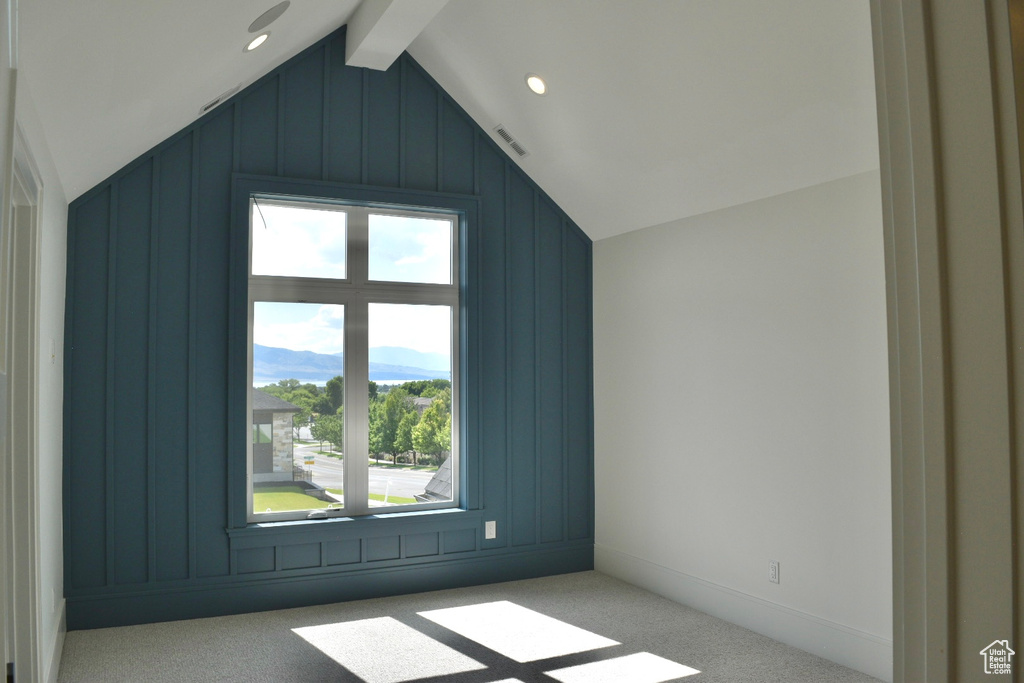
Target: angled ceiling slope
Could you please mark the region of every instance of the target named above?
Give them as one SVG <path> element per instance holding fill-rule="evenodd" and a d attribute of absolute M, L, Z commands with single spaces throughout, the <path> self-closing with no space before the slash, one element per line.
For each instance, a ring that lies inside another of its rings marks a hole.
<path fill-rule="evenodd" d="M 28 82 L 68 199 L 72 200 L 126 164 L 198 118 L 201 107 L 231 89 L 246 86 L 348 21 L 359 0 L 293 0 L 286 12 L 269 26 L 271 37 L 263 46 L 246 54 L 242 49 L 254 36 L 246 30 L 252 22 L 280 0 L 174 0 L 67 2 L 63 0 L 33 0 L 20 7 L 20 68 Z"/>
<path fill-rule="evenodd" d="M 452 0 L 410 47 L 410 54 L 488 131 L 502 123 L 531 154 L 524 158 L 513 157 L 594 240 L 790 191 L 878 168 L 871 27 L 868 3 L 809 0 L 738 1 L 702 0 L 666 2 L 659 0 L 517 0 L 513 2 Z M 530 93 L 523 80 L 530 71 L 546 78 L 550 90 L 543 98 Z"/>
<path fill-rule="evenodd" d="M 245 86 L 348 21 L 359 42 L 352 56 L 356 63 L 380 66 L 422 29 L 408 51 L 488 132 L 503 123 L 530 155 L 514 159 L 595 240 L 874 169 L 878 166 L 870 22 L 867 2 L 823 3 L 819 0 L 723 1 L 601 0 L 363 0 L 296 0 L 271 27 L 271 40 L 253 53 L 243 53 L 249 24 L 277 0 L 186 0 L 156 2 L 34 0 L 21 8 L 21 68 L 30 86 L 67 196 L 71 200 L 198 117 L 200 107 L 236 86 Z M 532 71 L 546 77 L 550 91 L 541 98 L 527 90 L 524 76 Z"/>

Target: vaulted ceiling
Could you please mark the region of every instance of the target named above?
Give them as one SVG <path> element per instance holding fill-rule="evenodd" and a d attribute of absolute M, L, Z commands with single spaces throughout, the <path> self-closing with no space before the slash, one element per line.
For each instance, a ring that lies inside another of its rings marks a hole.
<path fill-rule="evenodd" d="M 285 13 L 270 26 L 271 38 L 255 52 L 243 52 L 250 24 L 277 0 L 91 0 L 28 0 L 20 9 L 19 71 L 27 81 L 69 201 L 198 117 L 202 106 L 236 86 L 244 86 L 346 22 L 362 42 L 356 63 L 371 64 L 383 53 L 408 46 L 410 54 L 489 132 L 502 123 L 530 154 L 516 160 L 594 240 L 864 172 L 879 167 L 868 0 L 362 0 L 293 0 Z M 549 93 L 537 97 L 524 85 L 527 72 L 545 77 Z"/>

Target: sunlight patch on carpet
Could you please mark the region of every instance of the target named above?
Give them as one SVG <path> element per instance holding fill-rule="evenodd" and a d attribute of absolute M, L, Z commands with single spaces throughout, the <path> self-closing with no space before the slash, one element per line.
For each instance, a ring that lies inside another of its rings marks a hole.
<path fill-rule="evenodd" d="M 700 673 L 700 671 L 677 663 L 650 653 L 644 652 L 602 661 L 598 661 L 546 672 L 547 675 L 563 683 L 619 683 L 626 680 L 632 683 L 659 683 Z"/>
<path fill-rule="evenodd" d="M 528 662 L 598 649 L 620 644 L 615 641 L 507 601 L 488 603 L 420 612 L 420 615 L 462 636 L 474 641 L 519 663 Z"/>
<path fill-rule="evenodd" d="M 297 628 L 292 631 L 367 683 L 402 683 L 422 678 L 450 675 L 484 669 L 484 665 L 390 617 L 382 617 L 356 621 Z"/>

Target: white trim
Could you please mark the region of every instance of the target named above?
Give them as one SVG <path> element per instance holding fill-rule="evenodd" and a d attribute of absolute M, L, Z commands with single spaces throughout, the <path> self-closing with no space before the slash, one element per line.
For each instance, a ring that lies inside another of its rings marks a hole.
<path fill-rule="evenodd" d="M 7 572 L 14 571 L 6 580 L 8 619 L 8 661 L 14 661 L 18 679 L 38 680 L 43 658 L 40 633 L 39 532 L 38 394 L 39 382 L 38 349 L 40 231 L 39 219 L 43 188 L 30 150 L 17 124 L 12 127 L 11 153 L 4 165 L 11 170 L 5 186 L 4 216 L 7 223 L 6 249 L 7 269 L 2 279 L 6 306 L 5 354 L 7 371 L 4 415 L 6 439 L 3 445 L 7 495 L 11 498 L 7 510 Z M 12 78 L 12 87 L 17 87 L 16 78 Z"/>
<path fill-rule="evenodd" d="M 892 681 L 893 642 L 889 640 L 719 585 L 596 543 L 594 553 L 596 570 L 776 640 L 885 681 Z"/>
<path fill-rule="evenodd" d="M 62 599 L 59 606 L 59 615 L 54 632 L 49 637 L 49 647 L 44 650 L 43 655 L 44 667 L 43 674 L 40 680 L 49 683 L 57 683 L 66 631 L 66 601 Z"/>

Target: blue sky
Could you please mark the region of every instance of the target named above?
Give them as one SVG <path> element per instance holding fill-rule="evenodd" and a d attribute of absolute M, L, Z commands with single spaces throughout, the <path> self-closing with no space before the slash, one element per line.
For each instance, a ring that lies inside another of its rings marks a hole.
<path fill-rule="evenodd" d="M 252 211 L 253 229 L 252 269 L 254 274 L 345 279 L 347 218 L 343 208 L 288 206 L 261 201 Z M 369 220 L 369 273 L 372 280 L 411 282 L 446 283 L 451 282 L 451 255 L 452 225 L 450 220 L 371 214 Z M 331 354 L 343 351 L 344 307 L 339 305 L 257 302 L 254 317 L 254 342 L 262 345 Z M 398 346 L 426 352 L 451 354 L 451 310 L 446 306 L 371 304 L 369 312 L 369 347 Z"/>
<path fill-rule="evenodd" d="M 451 225 L 450 221 L 371 214 L 369 222 L 369 276 L 371 280 L 451 284 Z"/>

